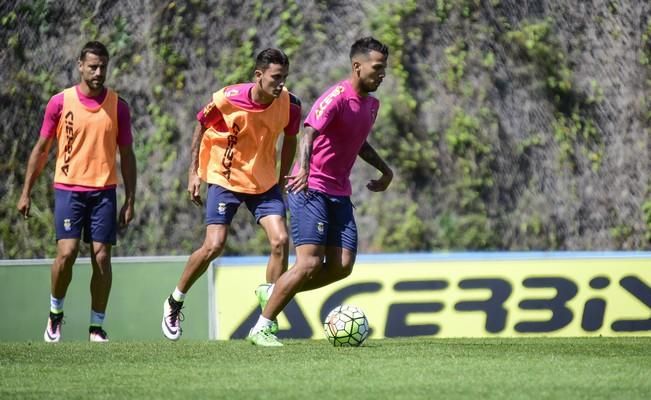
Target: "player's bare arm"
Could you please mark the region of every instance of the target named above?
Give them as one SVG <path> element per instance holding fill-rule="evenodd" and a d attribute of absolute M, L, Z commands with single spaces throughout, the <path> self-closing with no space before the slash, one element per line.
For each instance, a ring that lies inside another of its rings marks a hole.
<path fill-rule="evenodd" d="M 47 162 L 49 152 L 54 141 L 53 137 L 48 138 L 40 137 L 33 148 L 29 158 L 23 188 L 17 206 L 18 211 L 22 214 L 24 218 L 28 218 L 31 206 L 31 191 L 36 180 L 40 175 Z"/>
<path fill-rule="evenodd" d="M 299 152 L 299 165 L 300 167 L 296 175 L 290 176 L 286 176 L 287 181 L 286 190 L 289 192 L 297 192 L 307 190 L 308 187 L 307 182 L 309 174 L 309 168 L 312 152 L 314 139 L 318 136 L 319 132 L 308 125 L 304 130 Z"/>
<path fill-rule="evenodd" d="M 122 176 L 125 188 L 125 200 L 119 214 L 119 220 L 120 228 L 126 228 L 133 218 L 134 216 L 134 210 L 137 175 L 137 171 L 136 160 L 132 145 L 130 143 L 129 145 L 119 146 L 121 171 Z"/>
<path fill-rule="evenodd" d="M 190 196 L 190 200 L 196 205 L 200 207 L 203 203 L 200 194 L 201 180 L 197 172 L 199 165 L 199 152 L 202 139 L 206 128 L 201 123 L 197 123 L 193 135 L 191 147 L 191 155 L 190 160 L 188 188 L 187 190 Z"/>
<path fill-rule="evenodd" d="M 280 186 L 282 187 L 287 175 L 288 175 L 296 152 L 298 140 L 296 135 L 283 135 L 283 142 L 281 151 L 280 164 L 279 177 L 278 181 Z"/>
<path fill-rule="evenodd" d="M 381 172 L 382 176 L 376 180 L 370 180 L 367 184 L 368 189 L 374 192 L 378 192 L 386 190 L 390 184 L 393 178 L 393 173 L 391 169 L 370 144 L 366 141 L 362 146 L 358 154 L 363 160 Z"/>

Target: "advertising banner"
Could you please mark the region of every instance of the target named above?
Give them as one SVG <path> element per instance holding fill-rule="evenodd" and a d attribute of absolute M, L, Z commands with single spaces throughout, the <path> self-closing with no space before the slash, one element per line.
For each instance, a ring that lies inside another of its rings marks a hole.
<path fill-rule="evenodd" d="M 651 254 L 608 253 L 604 255 L 586 253 L 463 253 L 459 255 L 392 255 L 360 256 L 350 277 L 315 291 L 300 292 L 278 318 L 281 338 L 324 338 L 322 322 L 330 310 L 340 304 L 353 304 L 363 309 L 369 320 L 372 338 L 420 336 L 446 337 L 609 336 L 651 336 Z M 255 262 L 240 261 L 234 264 L 224 260 L 214 268 L 211 275 L 214 291 L 211 295 L 212 339 L 244 338 L 261 313 L 253 291 L 265 276 L 266 259 L 260 258 Z"/>

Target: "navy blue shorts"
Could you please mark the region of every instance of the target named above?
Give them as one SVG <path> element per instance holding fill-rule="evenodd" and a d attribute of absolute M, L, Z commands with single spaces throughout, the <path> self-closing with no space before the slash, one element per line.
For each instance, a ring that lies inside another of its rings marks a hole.
<path fill-rule="evenodd" d="M 313 244 L 331 247 L 345 248 L 354 252 L 357 252 L 357 229 L 353 213 L 353 206 L 349 196 L 332 196 L 315 190 L 311 190 L 288 194 L 288 200 L 290 215 L 292 238 L 295 246 L 306 244 Z"/>
<path fill-rule="evenodd" d="M 81 239 L 83 234 L 83 240 L 87 243 L 96 242 L 110 244 L 116 244 L 117 221 L 116 188 L 111 189 L 79 192 L 55 189 L 55 209 L 54 213 L 56 236 L 56 240 L 65 239 Z"/>
<path fill-rule="evenodd" d="M 215 184 L 209 184 L 207 193 L 206 204 L 206 216 L 205 221 L 206 225 L 215 224 L 219 224 L 230 225 L 241 203 L 245 203 L 250 212 L 254 215 L 257 224 L 261 218 L 270 215 L 278 215 L 284 218 L 286 214 L 285 204 L 279 186 L 275 185 L 266 192 L 259 194 L 247 194 L 234 192 Z"/>

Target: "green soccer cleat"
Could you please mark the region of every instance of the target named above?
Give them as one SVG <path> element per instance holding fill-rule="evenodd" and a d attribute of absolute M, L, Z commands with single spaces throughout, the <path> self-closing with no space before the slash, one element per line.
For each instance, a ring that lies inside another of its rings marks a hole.
<path fill-rule="evenodd" d="M 277 338 L 275 335 L 270 332 L 270 329 L 265 329 L 253 334 L 250 332 L 247 338 L 251 343 L 258 346 L 269 347 L 282 347 L 283 345 Z"/>
<path fill-rule="evenodd" d="M 255 293 L 258 300 L 262 311 L 265 307 L 270 297 L 269 289 L 271 288 L 271 284 L 267 283 L 263 284 L 261 284 L 256 288 Z"/>
<path fill-rule="evenodd" d="M 271 295 L 270 291 L 272 284 L 265 283 L 258 286 L 255 291 L 256 297 L 257 297 L 262 311 L 263 311 Z M 272 324 L 270 328 L 270 333 L 275 335 L 279 329 L 277 320 L 273 320 Z"/>

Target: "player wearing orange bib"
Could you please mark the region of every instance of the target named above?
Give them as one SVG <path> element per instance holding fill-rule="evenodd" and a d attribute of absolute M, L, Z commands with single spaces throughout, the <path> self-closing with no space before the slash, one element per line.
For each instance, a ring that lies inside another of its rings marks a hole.
<path fill-rule="evenodd" d="M 88 42 L 82 50 L 78 62 L 81 81 L 79 85 L 65 90 L 51 98 L 48 104 L 40 136 L 30 155 L 22 193 L 16 208 L 25 218 L 29 217 L 31 203 L 30 194 L 35 181 L 45 166 L 50 148 L 57 139 L 57 158 L 54 177 L 55 199 L 54 215 L 57 245 L 57 254 L 51 269 L 51 289 L 50 314 L 44 334 L 45 342 L 58 342 L 61 337 L 64 298 L 72 278 L 72 267 L 78 254 L 82 233 L 85 242 L 91 243 L 91 262 L 93 271 L 90 284 L 91 308 L 89 339 L 94 342 L 108 342 L 106 332 L 102 329 L 112 281 L 111 248 L 116 243 L 117 219 L 116 188 L 117 184 L 116 153 L 120 153 L 122 175 L 125 187 L 125 202 L 119 213 L 119 224 L 125 228 L 133 218 L 136 181 L 136 162 L 132 147 L 132 138 L 128 105 L 115 92 L 104 87 L 109 56 L 106 47 L 98 42 Z"/>
<path fill-rule="evenodd" d="M 287 175 L 295 153 L 301 114 L 300 101 L 284 87 L 289 69 L 288 57 L 281 51 L 276 49 L 265 49 L 256 57 L 255 82 L 228 86 L 214 93 L 211 100 L 197 116 L 198 123 L 193 135 L 188 190 L 190 198 L 197 206 L 203 204 L 200 194 L 201 180 L 208 184 L 205 208 L 206 233 L 202 246 L 191 255 L 174 291 L 164 302 L 161 328 L 165 337 L 171 340 L 178 340 L 181 335 L 181 310 L 186 294 L 197 279 L 205 272 L 211 261 L 220 255 L 226 243 L 228 229 L 239 206 L 244 203 L 264 230 L 270 243 L 271 250 L 266 273 L 267 282 L 273 283 L 287 270 L 288 258 L 288 236 L 285 207 L 279 183 Z M 283 131 L 284 135 L 280 159 L 280 171 L 276 169 L 276 142 Z"/>

